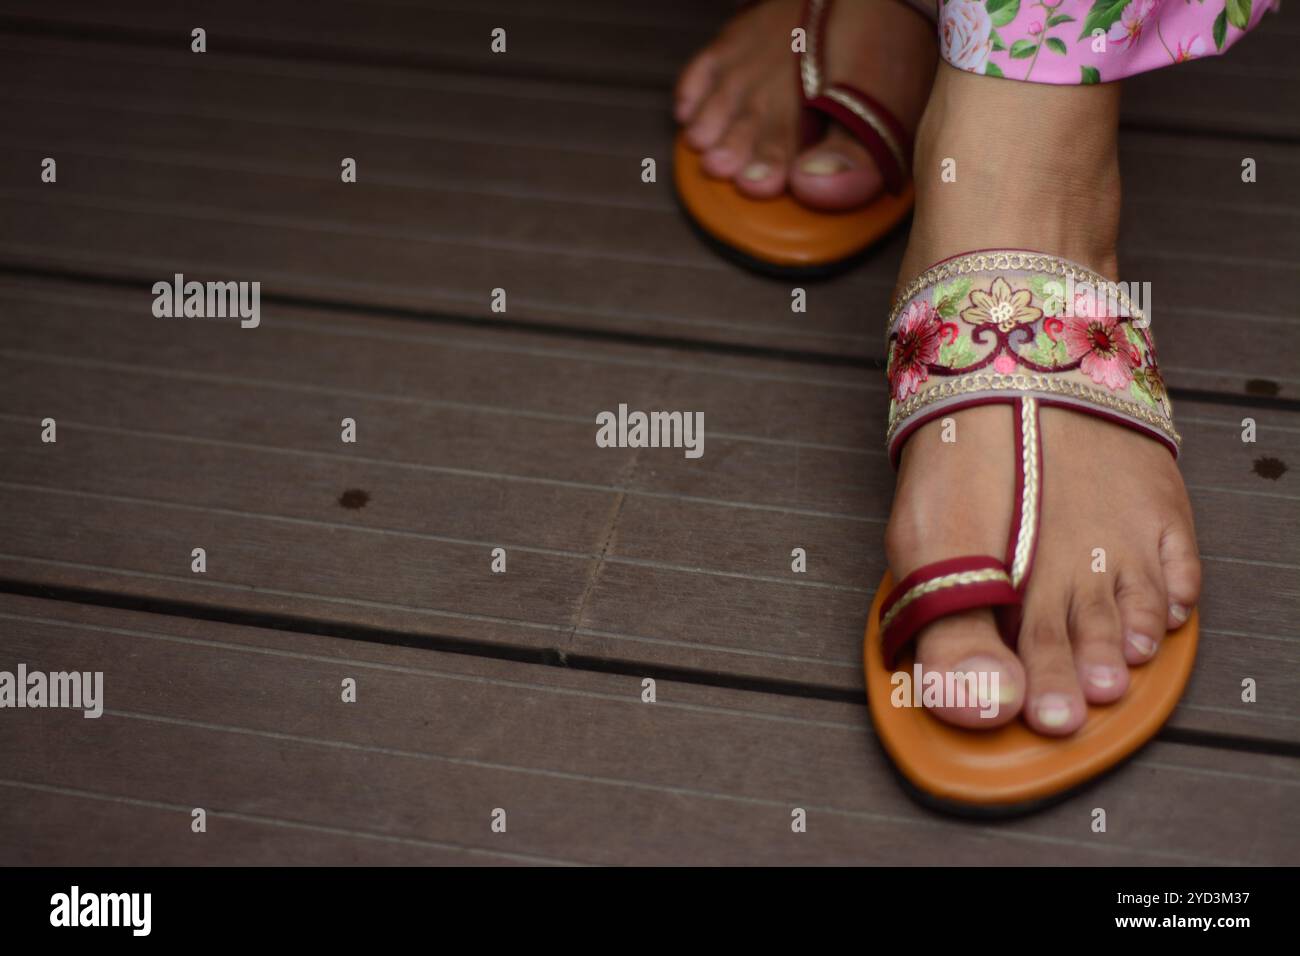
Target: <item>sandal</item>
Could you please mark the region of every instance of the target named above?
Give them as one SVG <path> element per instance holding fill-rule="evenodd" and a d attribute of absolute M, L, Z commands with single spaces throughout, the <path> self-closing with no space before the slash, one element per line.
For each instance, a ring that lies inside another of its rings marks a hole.
<path fill-rule="evenodd" d="M 877 165 L 885 182 L 885 192 L 861 208 L 839 212 L 818 211 L 802 204 L 788 193 L 769 199 L 754 199 L 738 191 L 730 180 L 712 178 L 703 169 L 701 159 L 679 130 L 674 150 L 674 176 L 677 195 L 690 220 L 721 253 L 756 271 L 784 277 L 814 277 L 840 271 L 907 217 L 914 202 L 910 170 L 912 143 L 905 127 L 890 110 L 866 93 L 846 83 L 826 84 L 822 54 L 825 26 L 832 0 L 805 0 L 801 21 L 807 46 L 795 59 L 796 75 L 803 101 L 800 136 L 802 149 L 820 139 L 831 120 L 839 123 L 865 147 Z M 933 21 L 933 4 L 923 0 L 901 0 Z"/>
<path fill-rule="evenodd" d="M 970 406 L 1002 402 L 1012 407 L 1017 449 L 1015 508 L 1005 556 L 960 556 L 921 567 L 896 584 L 887 572 L 873 601 L 865 637 L 864 662 L 869 707 L 880 741 L 912 792 L 920 801 L 950 811 L 996 816 L 1028 811 L 1055 801 L 1133 754 L 1159 730 L 1178 702 L 1192 670 L 1198 637 L 1197 613 L 1163 641 L 1158 656 L 1132 671 L 1126 696 L 1108 705 L 1089 705 L 1086 723 L 1072 736 L 1056 739 L 1039 736 L 1019 720 L 988 731 L 963 729 L 941 721 L 925 708 L 892 705 L 894 670 L 914 673 L 910 644 L 921 629 L 941 617 L 976 608 L 993 607 L 1003 641 L 1015 649 L 1021 598 L 1032 573 L 1042 492 L 1039 406 L 1058 406 L 1098 416 L 1150 435 L 1177 456 L 1179 444 L 1149 329 L 1141 313 L 1116 284 L 1064 259 L 1033 252 L 992 250 L 964 254 L 939 263 L 911 282 L 895 301 L 890 320 L 888 373 L 892 389 L 887 444 L 894 466 L 909 435 L 928 421 Z M 1092 288 L 1120 308 L 1090 309 L 1098 318 L 1063 316 L 1071 289 Z M 1096 350 L 1081 354 L 1068 342 L 1067 325 L 1086 331 Z"/>

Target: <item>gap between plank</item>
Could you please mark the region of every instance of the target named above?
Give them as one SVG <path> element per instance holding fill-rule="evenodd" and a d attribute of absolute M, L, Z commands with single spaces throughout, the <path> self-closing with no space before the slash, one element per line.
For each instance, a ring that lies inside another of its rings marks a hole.
<path fill-rule="evenodd" d="M 866 706 L 863 692 L 796 681 L 725 674 L 692 668 L 601 658 L 582 653 L 562 652 L 554 648 L 526 648 L 442 635 L 414 635 L 387 628 L 318 620 L 294 615 L 216 607 L 185 601 L 106 592 L 90 588 L 32 583 L 13 578 L 0 578 L 0 593 L 92 606 L 201 620 L 239 626 L 452 653 L 485 658 L 637 678 L 651 677 L 660 680 L 700 686 Z M 1265 755 L 1300 758 L 1300 744 L 1288 741 L 1165 727 L 1153 739 L 1199 747 Z"/>

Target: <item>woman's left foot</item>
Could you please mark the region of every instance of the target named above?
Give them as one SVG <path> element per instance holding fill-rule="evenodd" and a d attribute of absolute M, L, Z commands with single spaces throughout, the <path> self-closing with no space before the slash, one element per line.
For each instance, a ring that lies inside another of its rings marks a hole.
<path fill-rule="evenodd" d="M 791 47 L 791 31 L 800 25 L 802 0 L 764 0 L 737 14 L 716 39 L 694 56 L 678 79 L 674 112 L 690 145 L 702 154 L 703 169 L 713 177 L 733 180 L 738 190 L 756 198 L 770 198 L 788 190 L 803 203 L 816 209 L 843 210 L 865 204 L 883 191 L 883 179 L 868 151 L 843 128 L 833 123 L 822 140 L 802 150 L 798 143 L 802 105 Z M 934 26 L 900 0 L 836 0 L 826 22 L 824 59 L 828 82 L 846 82 L 870 94 L 894 114 L 911 134 L 925 104 L 937 59 Z"/>

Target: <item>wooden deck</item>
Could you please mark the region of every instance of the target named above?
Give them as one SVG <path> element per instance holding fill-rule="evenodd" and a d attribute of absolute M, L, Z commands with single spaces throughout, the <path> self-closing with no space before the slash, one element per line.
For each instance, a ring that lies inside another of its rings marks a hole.
<path fill-rule="evenodd" d="M 791 315 L 788 285 L 739 272 L 701 246 L 675 208 L 668 169 L 672 127 L 664 105 L 675 69 L 724 17 L 729 4 L 495 0 L 486 11 L 453 2 L 190 3 L 2 0 L 0 21 L 0 669 L 103 671 L 107 710 L 98 721 L 62 710 L 0 710 L 0 863 L 1297 863 L 1300 853 L 1300 541 L 1296 536 L 1300 451 L 1300 109 L 1294 4 L 1228 56 L 1142 77 L 1129 85 L 1124 143 L 1126 272 L 1153 282 L 1206 571 L 1202 653 L 1186 698 L 1161 736 L 1129 764 L 1064 804 L 1016 822 L 973 824 L 924 812 L 902 793 L 873 737 L 861 692 L 860 643 L 893 482 L 880 445 L 885 402 L 880 324 L 903 243 L 897 236 L 848 276 L 809 287 L 808 314 Z M 706 454 L 595 448 L 594 414 L 618 405 L 703 411 Z M 172 277 L 262 282 L 262 324 L 152 317 L 150 287 Z M 508 29 L 508 55 L 487 52 L 494 26 Z M 192 27 L 208 30 L 208 54 L 188 52 Z M 659 183 L 640 182 L 641 158 L 658 158 Z M 790 574 L 791 548 L 807 549 L 808 574 Z M 341 158 L 357 159 L 359 182 L 340 183 Z M 57 158 L 57 184 L 39 182 L 42 158 Z M 490 573 L 491 549 L 507 550 L 507 574 Z M 1107 809 L 1108 833 L 1090 832 L 1092 808 Z M 808 811 L 807 833 L 791 833 L 792 808 Z M 1258 182 L 1240 182 L 1244 157 L 1257 160 Z M 340 442 L 341 419 L 357 421 L 357 442 Z M 507 290 L 507 313 L 490 311 L 492 289 Z M 57 420 L 57 443 L 40 441 L 44 418 Z M 1258 422 L 1258 442 L 1240 441 L 1245 417 Z M 208 832 L 191 833 L 191 810 L 202 807 Z M 1258 702 L 1241 702 L 1246 677 L 1258 682 Z M 191 549 L 202 547 L 208 569 L 191 572 Z M 655 704 L 641 701 L 645 677 L 657 680 Z M 507 810 L 507 832 L 491 830 L 494 809 Z"/>

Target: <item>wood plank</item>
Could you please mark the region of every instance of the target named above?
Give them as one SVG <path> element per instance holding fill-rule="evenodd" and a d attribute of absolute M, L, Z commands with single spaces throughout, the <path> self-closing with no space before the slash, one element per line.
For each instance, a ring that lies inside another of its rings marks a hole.
<path fill-rule="evenodd" d="M 491 320 L 489 290 L 507 288 L 511 320 L 880 358 L 881 339 L 861 317 L 884 314 L 902 244 L 897 236 L 849 277 L 815 288 L 807 315 L 789 314 L 789 285 L 760 279 L 728 267 L 694 238 L 672 203 L 669 183 L 644 186 L 636 175 L 639 155 L 666 155 L 670 131 L 658 102 L 644 99 L 581 110 L 573 122 L 577 94 L 496 81 L 467 99 L 464 91 L 390 71 L 367 72 L 358 84 L 349 70 L 241 61 L 238 65 L 177 54 L 154 61 L 141 53 L 44 40 L 0 64 L 16 97 L 12 146 L 0 155 L 0 197 L 22 227 L 25 242 L 0 247 L 0 259 L 24 266 L 74 268 L 145 282 L 174 271 L 260 276 L 268 293 L 449 311 Z M 1149 137 L 1127 138 L 1124 159 L 1128 203 L 1122 247 L 1126 277 L 1151 283 L 1159 311 L 1178 331 L 1162 336 L 1163 355 L 1172 383 L 1244 393 L 1247 380 L 1263 378 L 1294 391 L 1299 357 L 1289 307 L 1300 233 L 1300 174 L 1294 154 L 1281 147 L 1253 143 L 1248 150 L 1261 166 L 1258 183 L 1240 182 L 1241 143 Z M 358 153 L 355 129 L 367 129 L 363 181 L 347 188 L 336 182 L 338 156 Z M 56 190 L 35 181 L 39 159 L 59 151 L 65 176 Z M 1228 263 L 1237 277 L 1231 298 L 1224 296 L 1218 236 L 1238 236 Z M 511 136 L 510 150 L 480 141 L 483 115 L 497 116 Z M 1240 346 L 1225 357 L 1217 346 L 1227 326 Z M 428 142 L 430 108 L 447 143 Z M 1185 202 L 1193 186 L 1204 202 Z M 374 88 L 386 93 L 375 110 Z M 682 281 L 663 282 L 666 269 Z"/>
<path fill-rule="evenodd" d="M 360 457 L 603 485 L 753 504 L 882 520 L 892 480 L 886 468 L 861 469 L 865 459 L 884 461 L 878 434 L 884 411 L 884 385 L 870 372 L 744 359 L 724 363 L 664 349 L 653 354 L 625 346 L 427 326 L 348 313 L 337 315 L 302 309 L 280 310 L 258 330 L 239 330 L 219 323 L 141 318 L 148 295 L 114 290 L 93 293 L 57 282 L 0 285 L 6 330 L 7 410 L 14 415 L 60 414 L 91 426 L 115 426 L 324 454 L 341 453 L 335 422 L 348 413 L 368 422 Z M 1297 426 L 1290 413 L 1259 409 L 1226 409 L 1187 401 L 1179 405 L 1189 482 L 1206 490 L 1292 494 L 1292 476 L 1269 482 L 1252 471 L 1255 457 L 1296 458 Z M 693 462 L 667 451 L 656 455 L 656 469 L 626 474 L 626 456 L 600 453 L 591 440 L 595 413 L 623 401 L 634 407 L 683 407 L 705 413 L 708 434 L 705 457 Z M 1259 442 L 1240 442 L 1241 419 L 1250 416 L 1259 424 Z M 767 454 L 789 454 L 798 449 L 795 469 L 774 467 Z M 258 405 L 278 409 L 249 432 Z M 435 426 L 443 442 L 431 448 L 422 435 Z M 546 381 L 544 389 L 506 387 L 502 384 Z M 503 454 L 505 449 L 528 449 L 528 454 Z M 386 370 L 377 383 L 372 369 Z"/>
<path fill-rule="evenodd" d="M 245 0 L 235 0 L 202 12 L 212 39 L 210 56 L 229 50 L 341 60 L 392 63 L 415 68 L 567 77 L 586 81 L 636 83 L 667 89 L 688 57 L 714 34 L 734 11 L 732 3 L 714 2 L 644 10 L 580 7 L 554 1 L 522 7 L 513 3 L 488 11 L 456 5 L 369 4 L 364 7 L 338 0 L 314 3 L 311 17 Z M 1276 10 L 1227 53 L 1129 78 L 1125 85 L 1124 119 L 1134 127 L 1210 130 L 1237 135 L 1300 136 L 1300 103 L 1287 94 L 1299 77 L 1290 51 L 1298 14 Z M 144 0 L 119 4 L 111 16 L 91 0 L 60 3 L 56 10 L 35 0 L 9 0 L 4 7 L 11 22 L 146 41 L 185 50 L 195 19 L 194 11 L 171 8 L 160 12 Z M 495 26 L 506 26 L 511 37 L 508 55 L 492 55 L 488 48 L 488 35 Z"/>
<path fill-rule="evenodd" d="M 43 670 L 101 670 L 107 711 L 96 721 L 68 711 L 13 711 L 0 744 L 8 786 L 76 788 L 112 797 L 210 809 L 208 839 L 217 840 L 234 815 L 546 860 L 603 863 L 987 863 L 1286 862 L 1300 773 L 1296 760 L 1157 742 L 1128 766 L 1056 808 L 1024 820 L 975 826 L 921 812 L 902 794 L 870 736 L 864 707 L 659 681 L 656 704 L 642 704 L 637 679 L 348 642 L 6 596 L 0 600 L 0 640 L 6 656 Z M 193 842 L 183 810 L 150 820 L 151 854 L 183 855 L 177 844 Z M 301 849 L 290 844 L 264 848 L 259 861 L 298 862 Z M 498 805 L 508 809 L 508 833 L 491 834 L 488 815 Z M 790 834 L 790 810 L 799 805 L 809 812 L 808 833 Z M 1107 808 L 1108 833 L 1092 835 L 1087 824 L 1096 805 Z M 336 700 L 344 675 L 359 682 L 355 706 Z"/>
<path fill-rule="evenodd" d="M 309 866 L 422 866 L 517 865 L 524 862 L 519 857 L 485 850 L 478 852 L 411 838 L 398 838 L 235 813 L 212 814 L 213 830 L 219 829 L 219 837 L 184 836 L 189 830 L 193 806 L 169 805 L 145 798 L 127 798 L 85 790 L 0 780 L 0 866 L 257 866 L 292 865 Z"/>
<path fill-rule="evenodd" d="M 58 39 L 7 37 L 0 32 L 6 99 L 14 134 L 105 151 L 135 149 L 157 156 L 178 155 L 219 165 L 236 161 L 251 168 L 334 179 L 313 160 L 317 155 L 333 159 L 357 151 L 356 132 L 366 132 L 363 184 L 392 182 L 437 191 L 474 191 L 493 186 L 523 192 L 540 184 L 570 204 L 595 202 L 672 210 L 672 199 L 626 174 L 626 163 L 645 154 L 641 144 L 660 141 L 667 130 L 663 94 L 485 77 L 425 77 L 403 72 L 281 62 L 253 57 L 200 58 Z M 1293 168 L 1297 161 L 1291 149 L 1259 140 L 1248 145 L 1261 168 L 1260 180 L 1244 190 L 1239 174 L 1244 143 L 1220 137 L 1188 135 L 1173 137 L 1128 130 L 1121 145 L 1129 201 L 1166 203 L 1194 192 L 1201 202 L 1297 208 L 1297 192 L 1280 170 L 1270 176 L 1269 167 Z M 244 136 L 228 135 L 227 126 L 249 127 Z M 430 142 L 455 145 L 453 149 L 421 147 Z M 436 127 L 426 121 L 430 111 L 439 118 Z"/>
<path fill-rule="evenodd" d="M 338 0 L 311 3 L 309 12 L 293 5 L 267 5 L 251 0 L 224 0 L 219 4 L 159 8 L 145 0 L 124 0 L 110 17 L 97 3 L 71 0 L 54 7 L 24 0 L 7 0 L 0 23 L 13 29 L 54 28 L 189 50 L 191 29 L 202 25 L 208 32 L 208 57 L 232 50 L 256 50 L 286 56 L 394 63 L 417 69 L 551 75 L 590 81 L 658 84 L 671 75 L 712 31 L 726 5 L 715 1 L 702 11 L 677 2 L 663 15 L 604 9 L 573 10 L 568 3 L 549 3 L 544 7 L 517 4 L 485 10 L 461 4 L 358 3 Z M 499 27 L 507 30 L 507 50 L 503 55 L 491 52 L 492 31 Z"/>
<path fill-rule="evenodd" d="M 1300 135 L 1300 104 L 1289 92 L 1297 81 L 1297 65 L 1290 53 L 1300 15 L 1294 10 L 1277 7 L 1256 28 L 1224 54 L 1134 76 L 1124 82 L 1123 120 L 1136 128 L 1202 131 L 1237 137 L 1269 136 L 1295 141 Z"/>
<path fill-rule="evenodd" d="M 25 504 L 3 512 L 5 574 L 32 580 L 346 623 L 389 628 L 434 640 L 455 638 L 762 679 L 801 681 L 853 695 L 860 687 L 859 643 L 869 597 L 884 567 L 880 542 L 893 480 L 882 453 L 864 450 L 865 422 L 883 416 L 883 396 L 848 387 L 845 370 L 782 364 L 789 380 L 769 377 L 772 361 L 730 360 L 720 372 L 681 355 L 647 358 L 640 349 L 462 329 L 417 328 L 401 321 L 297 311 L 250 333 L 213 324 L 139 320 L 126 291 L 94 296 L 52 283 L 0 289 L 8 348 L 0 352 L 0 444 L 13 450 L 0 464 L 0 496 Z M 1293 472 L 1268 482 L 1251 469 L 1258 456 L 1300 460 L 1300 419 L 1259 410 L 1259 442 L 1242 444 L 1238 411 L 1188 404 L 1184 464 L 1210 569 L 1203 607 L 1206 629 L 1223 631 L 1224 653 L 1205 657 L 1213 676 L 1192 686 L 1177 726 L 1300 740 L 1285 692 L 1246 707 L 1233 689 L 1243 676 L 1267 672 L 1288 693 L 1300 680 L 1293 656 L 1300 547 L 1284 531 L 1297 499 Z M 671 451 L 636 454 L 594 448 L 594 410 L 626 397 L 638 407 L 695 407 L 727 429 L 696 462 Z M 338 443 L 337 421 L 355 415 L 364 438 L 355 451 Z M 36 424 L 47 415 L 59 420 L 60 444 L 41 445 Z M 489 553 L 499 545 L 510 552 L 508 577 L 489 574 Z M 798 545 L 811 556 L 807 576 L 790 575 L 788 554 Z M 207 547 L 210 567 L 203 577 L 189 573 L 190 548 Z M 348 488 L 365 489 L 371 500 L 359 511 L 339 507 Z M 502 377 L 526 387 L 501 390 Z M 382 386 L 367 370 L 385 368 Z"/>

